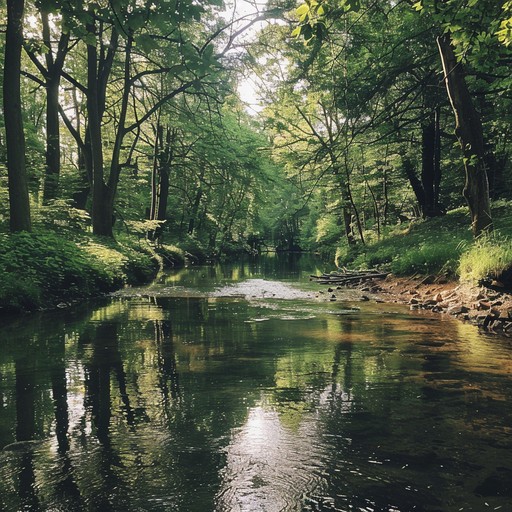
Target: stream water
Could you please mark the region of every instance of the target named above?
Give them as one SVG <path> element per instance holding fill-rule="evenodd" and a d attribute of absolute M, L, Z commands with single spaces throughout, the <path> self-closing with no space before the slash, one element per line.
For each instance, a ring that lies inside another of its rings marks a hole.
<path fill-rule="evenodd" d="M 479 334 L 476 328 L 445 317 L 408 311 L 406 307 L 359 301 L 354 291 L 334 301 L 316 298 L 318 286 L 308 281 L 308 275 L 329 269 L 311 258 L 269 256 L 233 265 L 189 268 L 168 272 L 148 287 L 124 290 L 110 298 L 76 307 L 1 321 L 0 331 L 0 510 L 5 511 L 267 511 L 342 511 L 393 512 L 512 511 L 512 342 Z"/>

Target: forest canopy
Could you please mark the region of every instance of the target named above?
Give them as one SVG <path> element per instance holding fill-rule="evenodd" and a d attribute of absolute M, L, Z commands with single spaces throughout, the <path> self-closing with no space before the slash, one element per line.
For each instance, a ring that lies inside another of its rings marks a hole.
<path fill-rule="evenodd" d="M 492 202 L 510 200 L 512 2 L 503 0 L 386 1 L 344 0 L 273 1 L 232 6 L 219 0 L 185 1 L 100 0 L 96 2 L 3 0 L 3 123 L 0 144 L 0 227 L 3 232 L 46 230 L 112 238 L 128 235 L 154 243 L 176 244 L 187 252 L 214 255 L 265 249 L 310 250 L 346 255 L 379 240 L 398 226 L 445 215 L 447 211 L 466 206 L 470 215 L 466 223 L 476 238 L 494 230 Z M 256 111 L 247 108 L 238 91 L 248 80 L 257 86 L 258 104 Z"/>

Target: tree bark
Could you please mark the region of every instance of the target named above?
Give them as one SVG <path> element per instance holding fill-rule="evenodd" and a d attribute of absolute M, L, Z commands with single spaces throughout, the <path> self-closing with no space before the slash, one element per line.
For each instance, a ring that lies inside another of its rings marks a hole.
<path fill-rule="evenodd" d="M 440 137 L 439 114 L 439 109 L 435 109 L 430 116 L 427 123 L 422 126 L 422 160 L 421 183 L 424 197 L 421 206 L 423 217 L 429 218 L 442 215 L 444 212 L 439 203 L 440 175 Z"/>
<path fill-rule="evenodd" d="M 43 203 L 47 203 L 48 201 L 56 198 L 58 189 L 60 173 L 60 137 L 59 114 L 59 92 L 60 76 L 54 77 L 47 81 L 46 102 L 46 170 L 43 191 Z"/>
<path fill-rule="evenodd" d="M 5 44 L 4 74 L 3 83 L 3 100 L 6 138 L 8 179 L 10 210 L 10 232 L 31 231 L 30 205 L 25 160 L 25 141 L 21 105 L 20 80 L 22 42 L 23 38 L 22 28 L 24 8 L 24 0 L 7 0 L 7 7 L 8 14 Z"/>
<path fill-rule="evenodd" d="M 158 120 L 156 129 L 155 142 L 155 150 L 152 177 L 152 192 L 150 214 L 150 220 L 166 221 L 167 215 L 167 206 L 169 194 L 169 184 L 170 169 L 173 158 L 174 144 L 176 131 L 167 127 L 166 131 L 165 142 L 164 141 L 163 127 Z M 161 225 L 154 230 L 147 233 L 150 240 L 155 240 L 160 237 L 162 230 Z"/>
<path fill-rule="evenodd" d="M 88 68 L 87 79 L 87 98 L 88 128 L 91 145 L 93 186 L 92 187 L 92 215 L 93 233 L 99 235 L 113 237 L 112 226 L 112 210 L 109 206 L 107 196 L 107 190 L 104 181 L 104 169 L 102 140 L 101 129 L 101 116 L 99 107 L 98 58 L 96 44 L 87 44 L 87 64 Z M 88 29 L 91 33 L 96 33 L 95 26 L 89 26 Z"/>
<path fill-rule="evenodd" d="M 46 170 L 43 191 L 43 202 L 47 203 L 48 201 L 57 197 L 60 175 L 60 170 L 61 166 L 59 110 L 59 91 L 64 61 L 68 51 L 69 33 L 63 33 L 59 39 L 57 51 L 54 58 L 52 46 L 49 17 L 49 12 L 42 8 L 41 11 L 41 16 L 43 31 L 43 39 L 48 51 L 45 56 L 46 62 L 46 72 L 44 72 L 46 83 Z"/>
<path fill-rule="evenodd" d="M 434 165 L 435 143 L 435 124 L 433 119 L 429 119 L 428 123 L 422 126 L 422 158 L 421 179 L 424 196 L 423 207 L 423 217 L 431 217 L 435 216 L 436 204 L 434 190 Z"/>
<path fill-rule="evenodd" d="M 475 237 L 486 231 L 491 231 L 493 227 L 490 205 L 489 187 L 486 169 L 485 158 L 483 130 L 480 118 L 475 108 L 465 80 L 465 75 L 461 64 L 456 60 L 449 35 L 444 35 L 437 39 L 438 47 L 443 67 L 445 84 L 449 98 L 455 117 L 455 132 L 462 149 L 466 180 L 463 193 L 469 207 L 472 224 L 472 230 Z"/>
<path fill-rule="evenodd" d="M 417 202 L 422 213 L 424 212 L 425 206 L 425 196 L 422 183 L 416 175 L 414 163 L 408 158 L 403 158 L 403 168 L 415 195 Z"/>

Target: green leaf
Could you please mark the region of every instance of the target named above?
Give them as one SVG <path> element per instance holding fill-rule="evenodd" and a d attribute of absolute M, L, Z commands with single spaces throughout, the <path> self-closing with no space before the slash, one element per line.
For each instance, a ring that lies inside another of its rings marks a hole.
<path fill-rule="evenodd" d="M 308 12 L 309 14 L 310 7 L 306 4 L 301 4 L 296 10 L 296 14 L 300 17 L 306 15 Z"/>
<path fill-rule="evenodd" d="M 96 44 L 96 35 L 92 33 L 88 32 L 82 36 L 82 40 L 88 45 L 91 46 L 95 46 Z"/>
<path fill-rule="evenodd" d="M 298 26 L 300 27 L 296 27 L 291 33 L 291 37 L 299 37 L 301 33 L 301 29 L 302 27 Z"/>

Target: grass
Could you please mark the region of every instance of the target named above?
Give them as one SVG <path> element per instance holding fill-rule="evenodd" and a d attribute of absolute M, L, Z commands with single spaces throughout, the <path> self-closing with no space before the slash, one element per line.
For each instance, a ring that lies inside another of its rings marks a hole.
<path fill-rule="evenodd" d="M 507 282 L 510 278 L 505 275 L 512 271 L 512 240 L 499 234 L 493 234 L 488 236 L 483 237 L 475 242 L 460 258 L 459 273 L 463 281 L 474 283 L 479 283 L 483 281 L 490 280 L 503 281 Z"/>
<path fill-rule="evenodd" d="M 409 225 L 394 227 L 382 239 L 363 246 L 348 249 L 342 248 L 337 251 L 337 265 L 352 268 L 368 268 L 379 267 L 390 271 L 396 275 L 403 276 L 418 274 L 444 274 L 451 278 L 459 277 L 462 281 L 479 282 L 488 279 L 496 279 L 512 268 L 512 202 L 498 201 L 493 208 L 493 216 L 495 223 L 495 232 L 474 242 L 471 231 L 469 213 L 466 207 L 448 212 L 445 216 L 413 222 Z"/>

